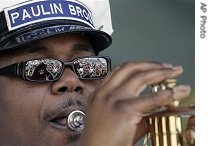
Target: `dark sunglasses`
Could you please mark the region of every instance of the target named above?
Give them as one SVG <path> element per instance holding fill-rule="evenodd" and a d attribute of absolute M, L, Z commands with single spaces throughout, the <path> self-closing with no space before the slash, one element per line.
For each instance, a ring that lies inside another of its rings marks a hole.
<path fill-rule="evenodd" d="M 111 65 L 111 59 L 108 57 L 94 57 L 90 56 L 92 57 L 85 57 L 77 58 L 71 61 L 65 62 L 60 60 L 47 58 L 29 60 L 17 63 L 11 65 L 3 68 L 0 68 L 0 75 L 8 76 L 12 76 L 19 77 L 25 80 L 37 82 L 49 82 L 58 80 L 62 75 L 65 67 L 69 67 L 78 77 L 80 79 L 100 79 L 105 78 L 110 71 Z"/>

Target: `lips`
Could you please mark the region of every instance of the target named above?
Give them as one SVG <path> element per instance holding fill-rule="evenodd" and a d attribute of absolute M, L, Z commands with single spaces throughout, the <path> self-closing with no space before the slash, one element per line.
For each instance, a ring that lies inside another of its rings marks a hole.
<path fill-rule="evenodd" d="M 68 128 L 67 124 L 67 120 L 68 114 L 72 111 L 68 110 L 64 110 L 66 111 L 62 111 L 57 113 L 48 120 L 51 125 L 56 128 L 61 129 L 67 129 Z"/>
<path fill-rule="evenodd" d="M 84 111 L 86 110 L 86 104 L 82 101 L 80 100 L 84 97 L 71 97 L 67 98 L 61 98 L 64 99 L 62 102 L 58 102 L 50 109 L 46 109 L 46 110 L 43 116 L 43 121 L 44 121 L 48 124 L 50 124 L 50 127 L 59 130 L 66 130 L 70 131 L 70 128 L 68 127 L 67 120 L 69 115 L 72 111 L 79 110 L 85 113 Z M 71 131 L 73 132 L 72 129 Z"/>
<path fill-rule="evenodd" d="M 60 118 L 56 118 L 51 121 L 51 122 L 56 123 L 60 125 L 65 125 L 63 126 L 67 125 L 67 117 L 58 117 Z"/>
<path fill-rule="evenodd" d="M 62 118 L 56 118 L 51 121 L 50 120 L 50 124 L 56 128 L 61 129 L 67 129 L 68 128 L 67 125 L 67 121 L 66 123 L 67 119 L 68 118 L 64 117 Z"/>
<path fill-rule="evenodd" d="M 72 109 L 72 107 L 69 109 L 65 109 L 58 112 L 53 112 L 55 113 L 51 115 L 47 120 L 50 124 L 52 126 L 58 129 L 62 130 L 66 130 L 66 129 L 70 130 L 68 127 L 68 125 L 67 120 L 70 113 L 75 110 L 79 110 L 84 111 L 84 109 L 78 108 L 76 108 Z"/>

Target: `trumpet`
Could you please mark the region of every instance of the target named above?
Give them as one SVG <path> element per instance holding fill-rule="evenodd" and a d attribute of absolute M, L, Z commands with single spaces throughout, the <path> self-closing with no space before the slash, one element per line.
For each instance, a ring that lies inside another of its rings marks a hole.
<path fill-rule="evenodd" d="M 149 118 L 149 133 L 146 134 L 143 144 L 145 146 L 150 146 L 148 145 L 155 146 L 186 146 L 190 145 L 191 146 L 195 145 L 195 143 L 194 128 L 192 131 L 190 137 L 190 143 L 183 135 L 182 118 L 185 117 L 189 117 L 195 114 L 195 106 L 194 104 L 185 106 L 180 106 L 180 102 L 178 101 L 173 101 L 173 102 L 166 106 L 162 107 L 160 107 L 149 112 L 144 114 L 144 116 Z M 85 113 L 79 110 L 75 110 L 70 113 L 68 117 L 67 122 L 69 128 L 74 131 L 82 131 L 84 128 L 85 123 L 84 122 Z M 152 85 L 152 92 L 158 92 L 159 90 L 174 89 L 172 88 L 176 86 L 176 79 L 168 79 L 163 82 Z"/>
<path fill-rule="evenodd" d="M 182 120 L 183 118 L 187 118 L 193 116 L 195 113 L 195 106 L 194 104 L 188 105 L 182 106 L 184 105 L 180 105 L 180 101 L 175 100 L 167 106 L 152 110 L 151 112 L 145 114 L 149 117 L 149 132 L 145 137 L 144 142 L 144 146 L 148 146 L 149 144 L 149 139 L 150 141 L 150 145 L 155 146 L 194 146 L 195 144 L 195 129 L 193 128 L 189 129 L 190 131 L 190 138 L 185 137 L 183 128 L 183 124 Z M 175 79 L 169 79 L 165 81 L 151 86 L 152 88 L 152 92 L 157 92 L 160 90 L 173 89 L 176 85 L 177 80 Z"/>

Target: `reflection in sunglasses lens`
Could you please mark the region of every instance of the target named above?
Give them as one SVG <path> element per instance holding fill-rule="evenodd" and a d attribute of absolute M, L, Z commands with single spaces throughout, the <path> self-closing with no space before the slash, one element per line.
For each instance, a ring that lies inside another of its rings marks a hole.
<path fill-rule="evenodd" d="M 60 75 L 60 74 L 62 71 L 62 64 L 59 60 L 47 59 L 40 59 L 42 60 L 38 60 L 28 61 L 26 64 L 25 70 L 26 74 L 25 74 L 27 79 L 31 80 L 46 81 L 56 80 Z"/>
<path fill-rule="evenodd" d="M 106 76 L 108 71 L 107 70 L 107 61 L 103 58 L 82 58 L 84 59 L 79 59 L 74 61 L 74 66 L 75 70 L 79 77 L 80 78 L 101 78 Z"/>
<path fill-rule="evenodd" d="M 39 59 L 27 61 L 25 63 L 25 77 L 27 80 L 34 81 L 54 81 L 56 80 L 60 77 L 65 66 L 70 66 L 80 79 L 92 79 L 103 78 L 107 75 L 109 70 L 108 63 L 106 59 L 101 57 L 102 58 L 96 57 L 97 58 L 91 57 L 85 57 L 87 58 L 82 58 L 76 59 L 72 62 L 62 62 L 58 60 L 52 59 Z"/>

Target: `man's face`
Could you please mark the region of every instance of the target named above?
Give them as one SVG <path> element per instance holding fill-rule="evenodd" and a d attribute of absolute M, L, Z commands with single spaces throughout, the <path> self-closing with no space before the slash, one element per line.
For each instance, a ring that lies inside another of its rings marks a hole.
<path fill-rule="evenodd" d="M 101 81 L 99 80 L 79 80 L 76 74 L 70 68 L 65 68 L 63 74 L 59 80 L 52 82 L 42 83 L 26 81 L 16 77 L 12 77 L 0 76 L 0 131 L 0 143 L 4 145 L 9 145 L 33 146 L 42 145 L 46 146 L 71 145 L 73 146 L 78 144 L 81 133 L 72 131 L 66 127 L 66 119 L 68 114 L 73 110 L 80 110 L 84 111 L 86 107 L 86 102 L 89 95 Z M 8 65 L 22 61 L 37 58 L 52 58 L 66 61 L 70 61 L 78 57 L 95 55 L 92 47 L 88 40 L 79 35 L 69 35 L 60 35 L 45 39 L 24 47 L 24 46 L 14 52 L 9 52 L 0 57 L 0 67 L 8 66 Z"/>

